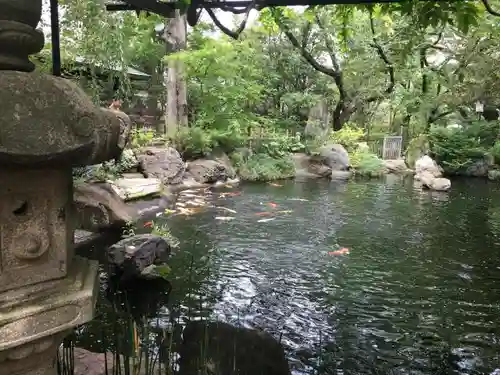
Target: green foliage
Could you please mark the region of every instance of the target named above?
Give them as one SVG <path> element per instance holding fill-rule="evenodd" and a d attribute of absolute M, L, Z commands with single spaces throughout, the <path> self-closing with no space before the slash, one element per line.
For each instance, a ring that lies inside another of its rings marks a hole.
<path fill-rule="evenodd" d="M 73 179 L 81 181 L 87 181 L 102 182 L 119 178 L 126 172 L 136 167 L 137 161 L 132 151 L 130 150 L 125 150 L 118 161 L 114 160 L 91 166 L 73 168 Z"/>
<path fill-rule="evenodd" d="M 329 139 L 330 142 L 340 144 L 345 147 L 348 152 L 351 152 L 357 149 L 359 143 L 363 138 L 365 134 L 363 130 L 355 127 L 347 123 L 341 130 L 331 132 Z"/>
<path fill-rule="evenodd" d="M 490 152 L 494 159 L 495 164 L 500 165 L 500 141 L 496 141 L 494 145 L 491 149 Z"/>
<path fill-rule="evenodd" d="M 239 159 L 237 168 L 239 176 L 244 180 L 249 181 L 268 181 L 291 178 L 295 176 L 295 169 L 290 155 L 286 155 L 280 158 L 273 158 L 267 154 L 261 153 L 259 154 L 254 154 L 247 158 Z M 232 160 L 235 160 L 233 155 Z"/>
<path fill-rule="evenodd" d="M 238 148 L 243 146 L 247 139 L 238 131 L 230 132 L 232 131 L 213 129 L 215 130 L 206 130 L 196 127 L 184 129 L 177 132 L 173 139 L 173 145 L 181 154 L 185 159 L 190 160 L 203 157 L 207 155 L 211 152 L 216 149 L 229 154 Z"/>
<path fill-rule="evenodd" d="M 254 140 L 253 146 L 253 150 L 257 153 L 267 154 L 273 158 L 282 158 L 291 153 L 303 152 L 305 150 L 305 146 L 301 139 L 301 135 L 297 133 L 296 135 L 291 137 L 285 134 L 279 134 L 274 133 L 272 136 L 261 139 Z"/>
<path fill-rule="evenodd" d="M 130 143 L 132 147 L 133 148 L 137 148 L 151 145 L 155 139 L 156 138 L 156 134 L 153 130 L 143 129 L 134 129 L 131 133 L 131 138 Z"/>
<path fill-rule="evenodd" d="M 350 161 L 352 166 L 355 171 L 355 174 L 364 177 L 379 177 L 383 175 L 385 171 L 385 167 L 383 161 L 374 154 L 370 152 L 365 150 L 360 150 L 362 151 L 357 151 L 350 154 Z"/>
<path fill-rule="evenodd" d="M 429 137 L 431 153 L 438 164 L 442 166 L 446 173 L 459 173 L 465 169 L 477 160 L 483 159 L 486 154 L 486 150 L 480 138 L 474 136 L 478 129 L 475 129 L 470 132 L 460 129 L 454 129 L 439 127 L 433 127 L 429 133 Z"/>

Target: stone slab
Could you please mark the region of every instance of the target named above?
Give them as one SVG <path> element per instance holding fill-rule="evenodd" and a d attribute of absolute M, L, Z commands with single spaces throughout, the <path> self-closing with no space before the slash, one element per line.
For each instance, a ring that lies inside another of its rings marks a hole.
<path fill-rule="evenodd" d="M 128 201 L 152 196 L 159 195 L 162 190 L 162 184 L 160 180 L 155 178 L 122 178 L 112 181 L 106 181 L 110 184 L 112 188 L 123 200 Z"/>

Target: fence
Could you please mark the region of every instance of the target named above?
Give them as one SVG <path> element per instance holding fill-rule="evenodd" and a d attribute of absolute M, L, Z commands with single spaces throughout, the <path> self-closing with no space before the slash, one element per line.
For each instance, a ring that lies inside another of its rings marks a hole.
<path fill-rule="evenodd" d="M 386 136 L 383 141 L 382 154 L 382 158 L 385 160 L 393 160 L 401 158 L 402 146 L 402 140 L 403 140 L 402 136 Z"/>

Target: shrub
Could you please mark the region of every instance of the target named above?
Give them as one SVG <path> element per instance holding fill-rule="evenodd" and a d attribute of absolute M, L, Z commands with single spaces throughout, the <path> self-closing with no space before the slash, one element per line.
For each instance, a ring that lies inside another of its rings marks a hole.
<path fill-rule="evenodd" d="M 367 177 L 379 177 L 383 175 L 385 171 L 385 167 L 383 161 L 374 154 L 366 150 L 362 150 L 352 153 L 350 157 L 351 164 L 354 170 L 356 175 Z"/>
<path fill-rule="evenodd" d="M 353 126 L 348 124 L 347 124 L 342 127 L 342 129 L 338 131 L 334 131 L 330 133 L 329 140 L 331 142 L 340 144 L 345 147 L 348 152 L 352 152 L 356 149 L 358 144 L 364 136 L 364 131 Z"/>
<path fill-rule="evenodd" d="M 446 173 L 458 174 L 476 161 L 485 157 L 486 149 L 482 146 L 479 138 L 474 136 L 474 132 L 470 132 L 460 129 L 450 129 L 442 127 L 433 127 L 429 134 L 430 149 L 431 154 L 438 164 L 442 166 Z"/>
<path fill-rule="evenodd" d="M 149 129 L 134 129 L 131 133 L 131 139 L 130 143 L 133 149 L 134 148 L 143 147 L 152 144 L 155 138 L 155 133 L 153 130 Z"/>
<path fill-rule="evenodd" d="M 490 152 L 494 159 L 495 164 L 500 164 L 500 141 L 497 141 L 491 149 Z"/>
<path fill-rule="evenodd" d="M 239 166 L 237 166 L 238 173 L 243 180 L 252 181 L 267 181 L 290 178 L 295 175 L 295 170 L 292 158 L 288 154 L 281 158 L 274 158 L 264 153 L 259 153 L 248 156 L 248 158 L 243 158 L 239 160 Z"/>
<path fill-rule="evenodd" d="M 203 157 L 212 151 L 213 147 L 211 138 L 209 133 L 200 128 L 195 127 L 183 129 L 177 132 L 173 139 L 173 146 L 177 149 L 184 159 L 194 159 Z"/>

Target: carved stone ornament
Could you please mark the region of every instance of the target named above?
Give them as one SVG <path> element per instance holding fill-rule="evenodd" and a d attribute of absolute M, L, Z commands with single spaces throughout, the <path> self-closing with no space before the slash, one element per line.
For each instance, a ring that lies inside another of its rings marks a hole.
<path fill-rule="evenodd" d="M 41 51 L 44 45 L 44 36 L 42 32 L 36 28 L 41 17 L 42 5 L 42 0 L 0 0 L 0 70 L 14 70 L 30 72 L 34 70 L 35 66 L 29 60 L 28 56 Z"/>

